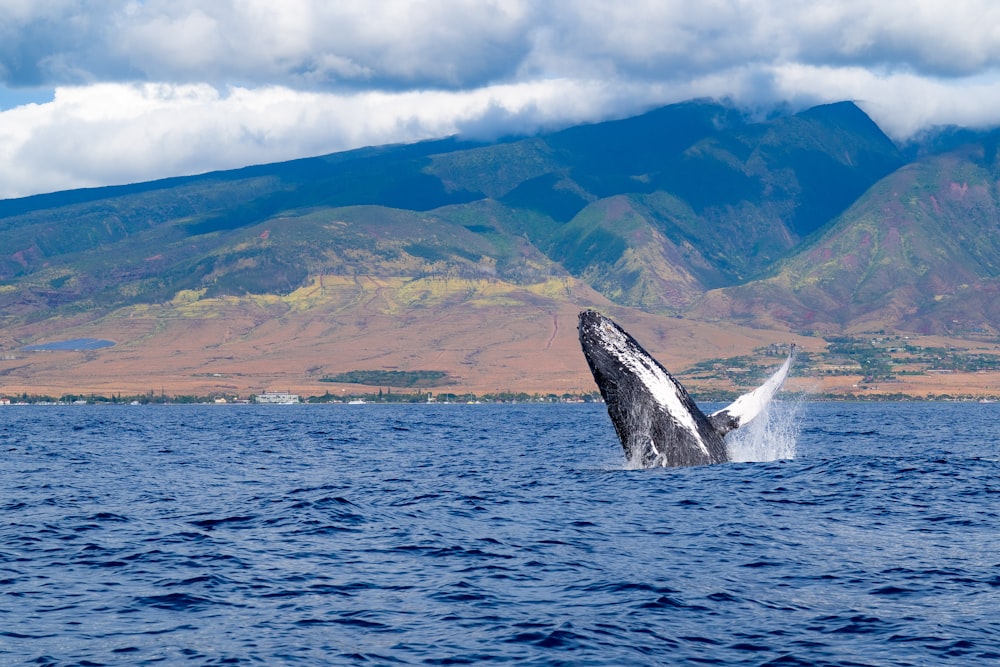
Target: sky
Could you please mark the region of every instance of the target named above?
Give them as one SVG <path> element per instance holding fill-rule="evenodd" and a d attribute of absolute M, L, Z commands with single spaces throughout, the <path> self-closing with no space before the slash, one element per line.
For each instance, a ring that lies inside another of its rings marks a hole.
<path fill-rule="evenodd" d="M 405 142 L 452 135 L 486 139 L 638 114 L 654 107 L 695 98 L 716 98 L 760 114 L 776 107 L 794 111 L 827 102 L 853 100 L 894 139 L 902 143 L 932 126 L 949 124 L 980 128 L 1000 126 L 1000 2 L 985 0 L 487 0 L 0 0 L 0 198 L 198 173 L 335 152 L 361 146 Z"/>

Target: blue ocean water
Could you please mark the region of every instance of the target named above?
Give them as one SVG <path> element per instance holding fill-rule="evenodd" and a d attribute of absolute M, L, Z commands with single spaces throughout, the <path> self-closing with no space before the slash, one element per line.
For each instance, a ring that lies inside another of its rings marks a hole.
<path fill-rule="evenodd" d="M 97 406 L 0 408 L 0 665 L 280 664 L 423 665 L 504 662 L 533 665 L 1000 665 L 1000 404 L 783 404 L 775 408 L 770 427 L 750 436 L 744 458 L 794 458 L 679 469 L 628 470 L 602 405 L 503 405 Z"/>

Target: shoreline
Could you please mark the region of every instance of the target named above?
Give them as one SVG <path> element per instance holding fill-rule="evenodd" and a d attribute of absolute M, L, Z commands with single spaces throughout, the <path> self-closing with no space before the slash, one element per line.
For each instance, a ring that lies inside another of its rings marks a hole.
<path fill-rule="evenodd" d="M 566 404 L 604 404 L 597 390 L 584 394 L 552 394 L 509 392 L 479 394 L 471 393 L 396 392 L 382 393 L 362 392 L 353 394 L 296 396 L 301 400 L 290 403 L 259 403 L 254 400 L 256 393 L 243 397 L 213 393 L 204 395 L 182 394 L 105 395 L 93 393 L 69 393 L 56 396 L 44 394 L 20 393 L 16 395 L 0 394 L 0 407 L 31 406 L 112 405 L 126 406 L 149 405 L 293 405 L 351 404 L 382 405 L 536 404 L 541 405 Z M 1000 403 L 1000 396 L 972 394 L 929 394 L 921 396 L 901 393 L 819 393 L 796 391 L 784 391 L 775 400 L 815 403 L 927 403 L 931 402 Z M 693 392 L 692 397 L 698 404 L 731 402 L 736 396 Z"/>

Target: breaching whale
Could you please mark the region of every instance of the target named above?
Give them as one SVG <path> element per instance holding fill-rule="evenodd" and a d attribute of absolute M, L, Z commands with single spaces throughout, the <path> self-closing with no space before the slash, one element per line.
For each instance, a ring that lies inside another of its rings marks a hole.
<path fill-rule="evenodd" d="M 763 385 L 739 398 L 728 407 L 706 416 L 696 405 L 682 385 L 630 335 L 610 319 L 592 310 L 580 312 L 578 329 L 582 349 L 605 403 L 628 460 L 633 465 L 644 467 L 669 467 L 722 463 L 730 460 L 724 440 L 727 433 L 747 423 L 762 411 L 781 387 L 794 360 L 794 346 L 785 362 Z"/>

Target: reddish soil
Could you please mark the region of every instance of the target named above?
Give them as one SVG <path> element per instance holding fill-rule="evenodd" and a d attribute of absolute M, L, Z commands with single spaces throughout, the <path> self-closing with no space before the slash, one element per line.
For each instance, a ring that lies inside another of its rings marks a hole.
<path fill-rule="evenodd" d="M 427 307 L 392 308 L 381 286 L 351 304 L 341 302 L 299 309 L 278 303 L 231 299 L 198 305 L 203 309 L 193 314 L 172 306 L 138 309 L 85 324 L 65 321 L 10 330 L 0 334 L 0 395 L 28 394 L 59 396 L 66 394 L 135 395 L 147 393 L 247 395 L 267 390 L 288 390 L 305 396 L 366 391 L 370 388 L 321 382 L 322 377 L 353 370 L 435 370 L 448 372 L 455 384 L 429 388 L 431 392 L 488 393 L 503 391 L 555 394 L 589 392 L 596 389 L 579 347 L 576 324 L 578 311 L 591 304 L 615 318 L 667 367 L 684 379 L 684 370 L 699 361 L 752 354 L 753 349 L 771 344 L 794 342 L 806 351 L 823 352 L 825 341 L 782 332 L 658 316 L 611 305 L 596 294 L 574 285 L 570 302 L 521 292 L 505 306 L 470 299 Z M 1000 373 L 911 376 L 904 381 L 865 389 L 855 386 L 861 378 L 791 378 L 788 388 L 850 395 L 866 393 L 949 394 L 994 395 L 1000 393 Z M 23 344 L 80 337 L 104 338 L 117 342 L 114 347 L 82 352 L 21 352 Z M 689 382 L 690 386 L 738 389 L 713 382 Z"/>

